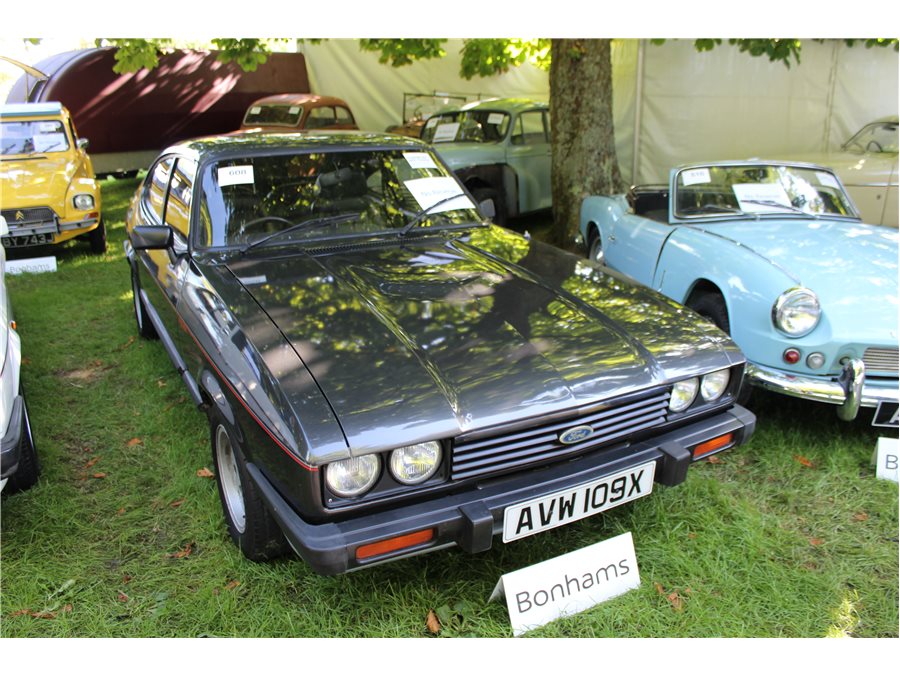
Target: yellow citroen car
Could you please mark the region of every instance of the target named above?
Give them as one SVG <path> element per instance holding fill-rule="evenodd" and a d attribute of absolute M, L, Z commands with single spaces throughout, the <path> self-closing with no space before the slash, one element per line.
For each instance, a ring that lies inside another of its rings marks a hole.
<path fill-rule="evenodd" d="M 87 150 L 88 141 L 77 136 L 70 114 L 59 102 L 10 104 L 0 106 L 0 211 L 10 230 L 2 239 L 2 245 L 8 249 L 60 243 L 78 237 L 88 240 L 93 253 L 103 253 L 106 249 L 106 231 L 100 213 L 100 191 Z"/>

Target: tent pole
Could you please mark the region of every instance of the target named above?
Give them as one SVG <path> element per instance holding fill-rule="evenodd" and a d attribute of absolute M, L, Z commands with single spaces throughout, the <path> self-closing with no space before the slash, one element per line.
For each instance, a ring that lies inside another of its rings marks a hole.
<path fill-rule="evenodd" d="M 631 185 L 636 184 L 638 179 L 639 159 L 641 127 L 641 123 L 644 71 L 644 61 L 645 39 L 639 39 L 638 46 L 636 73 L 635 108 L 634 121 L 633 146 L 633 152 L 631 178 Z"/>
<path fill-rule="evenodd" d="M 840 45 L 839 39 L 833 40 L 831 72 L 826 107 L 826 116 L 824 132 L 824 146 L 823 151 L 828 152 L 830 143 L 831 129 L 833 115 L 835 91 L 836 85 L 838 66 L 838 52 Z"/>

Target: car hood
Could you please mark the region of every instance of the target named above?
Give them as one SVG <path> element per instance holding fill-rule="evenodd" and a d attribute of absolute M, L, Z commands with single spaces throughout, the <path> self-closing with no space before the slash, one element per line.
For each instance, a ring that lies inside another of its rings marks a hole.
<path fill-rule="evenodd" d="M 655 293 L 637 287 L 583 259 L 494 227 L 479 229 L 459 239 L 411 237 L 402 243 L 395 241 L 230 263 L 229 267 L 300 355 L 335 412 L 354 455 L 429 439 L 453 437 L 465 431 L 577 407 L 620 394 L 654 386 L 705 369 L 721 368 L 744 360 L 726 335 L 697 322 L 697 316 Z"/>
<path fill-rule="evenodd" d="M 888 312 L 869 312 L 874 323 L 885 323 L 896 329 L 898 300 L 898 245 L 900 234 L 892 228 L 867 225 L 854 221 L 790 219 L 786 218 L 701 226 L 697 228 L 751 250 L 788 275 L 794 283 L 811 289 L 818 295 L 823 308 L 834 324 L 846 327 L 857 324 L 868 308 L 893 308 Z"/>
<path fill-rule="evenodd" d="M 53 154 L 39 157 L 5 160 L 0 163 L 0 191 L 3 208 L 25 208 L 35 206 L 48 206 L 55 209 L 58 213 L 63 213 L 68 188 L 78 168 L 78 164 L 66 155 Z"/>
<path fill-rule="evenodd" d="M 448 165 L 453 171 L 470 166 L 492 164 L 505 162 L 505 152 L 503 146 L 497 142 L 486 143 L 468 142 L 453 142 L 451 143 L 437 143 L 431 146 Z"/>

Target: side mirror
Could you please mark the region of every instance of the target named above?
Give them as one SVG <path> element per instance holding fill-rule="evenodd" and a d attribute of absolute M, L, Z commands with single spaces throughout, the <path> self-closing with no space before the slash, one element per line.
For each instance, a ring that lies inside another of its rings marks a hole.
<path fill-rule="evenodd" d="M 165 249 L 171 246 L 173 237 L 173 233 L 170 227 L 165 225 L 139 225 L 134 227 L 130 234 L 131 243 L 135 250 L 152 250 Z"/>
<path fill-rule="evenodd" d="M 82 150 L 87 151 L 89 147 L 89 140 L 86 138 L 78 138 L 76 142 L 78 148 Z"/>
<path fill-rule="evenodd" d="M 496 208 L 493 199 L 487 199 L 478 203 L 478 209 L 480 213 L 485 219 L 492 220 L 496 217 Z"/>

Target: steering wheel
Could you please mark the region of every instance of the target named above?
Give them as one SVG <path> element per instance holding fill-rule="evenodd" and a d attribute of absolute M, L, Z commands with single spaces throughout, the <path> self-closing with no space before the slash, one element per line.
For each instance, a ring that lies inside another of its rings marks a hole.
<path fill-rule="evenodd" d="M 873 139 L 869 141 L 866 147 L 866 151 L 871 151 L 872 146 L 875 146 L 877 152 L 883 152 L 883 148 L 880 143 L 879 143 Z"/>

